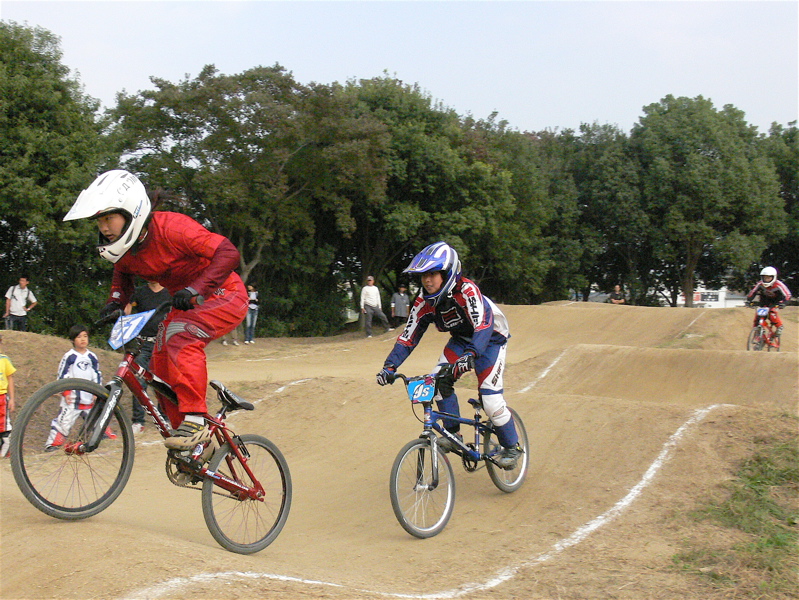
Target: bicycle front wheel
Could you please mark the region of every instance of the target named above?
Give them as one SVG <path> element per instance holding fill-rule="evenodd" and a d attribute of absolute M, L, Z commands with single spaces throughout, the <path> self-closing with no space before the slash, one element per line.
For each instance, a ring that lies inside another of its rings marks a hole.
<path fill-rule="evenodd" d="M 135 446 L 130 421 L 118 405 L 114 408 L 105 436 L 93 452 L 81 452 L 80 447 L 88 437 L 85 418 L 87 412 L 63 408 L 80 392 L 82 397 L 95 396 L 95 403 L 101 405 L 108 399 L 108 390 L 101 385 L 82 379 L 62 379 L 46 385 L 32 395 L 22 408 L 14 424 L 11 437 L 11 465 L 16 482 L 23 494 L 36 508 L 53 517 L 68 520 L 78 520 L 96 515 L 114 502 L 126 485 L 133 466 Z"/>
<path fill-rule="evenodd" d="M 509 470 L 503 469 L 488 460 L 485 461 L 488 473 L 495 486 L 503 492 L 510 493 L 518 489 L 525 479 L 529 462 L 529 444 L 526 429 L 516 410 L 508 407 L 513 417 L 519 441 L 523 451 L 514 468 Z M 489 455 L 497 453 L 501 448 L 495 433 L 487 430 L 483 435 L 483 453 Z"/>
<path fill-rule="evenodd" d="M 444 453 L 437 449 L 437 468 L 434 468 L 430 443 L 425 437 L 411 441 L 405 445 L 396 457 L 392 468 L 390 480 L 390 496 L 393 510 L 401 526 L 410 534 L 419 538 L 428 538 L 436 535 L 444 529 L 453 512 L 455 497 L 455 482 L 452 466 Z"/>
<path fill-rule="evenodd" d="M 764 343 L 763 337 L 760 326 L 756 326 L 751 329 L 748 337 L 747 344 L 747 350 L 752 351 L 759 351 L 763 349 Z"/>
<path fill-rule="evenodd" d="M 261 499 L 241 498 L 219 487 L 209 477 L 204 480 L 202 491 L 202 509 L 208 529 L 216 541 L 228 551 L 243 554 L 250 554 L 262 550 L 276 539 L 287 520 L 292 498 L 292 485 L 288 464 L 277 446 L 264 437 L 256 435 L 241 435 L 240 438 L 247 464 L 253 475 L 252 479 L 228 443 L 216 451 L 209 462 L 208 469 L 249 488 L 258 482 L 265 492 Z"/>

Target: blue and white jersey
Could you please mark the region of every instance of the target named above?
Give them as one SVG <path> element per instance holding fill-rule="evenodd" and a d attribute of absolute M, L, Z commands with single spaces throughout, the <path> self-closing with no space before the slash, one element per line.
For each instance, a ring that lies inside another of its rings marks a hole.
<path fill-rule="evenodd" d="M 93 352 L 87 350 L 84 354 L 79 353 L 73 348 L 66 353 L 61 360 L 58 370 L 58 378 L 76 378 L 85 379 L 102 385 L 102 375 L 99 366 L 99 360 Z M 80 397 L 71 399 L 75 408 L 79 405 L 89 405 L 93 404 L 94 396 L 86 392 L 80 392 Z"/>
<path fill-rule="evenodd" d="M 406 326 L 385 362 L 399 367 L 418 344 L 430 324 L 434 323 L 439 331 L 445 332 L 466 342 L 465 350 L 470 350 L 478 357 L 484 354 L 490 344 L 504 345 L 510 336 L 507 319 L 498 307 L 488 298 L 482 295 L 477 285 L 467 278 L 462 278 L 454 287 L 451 297 L 441 299 L 437 306 L 431 306 L 421 295 L 417 297 L 411 310 Z"/>

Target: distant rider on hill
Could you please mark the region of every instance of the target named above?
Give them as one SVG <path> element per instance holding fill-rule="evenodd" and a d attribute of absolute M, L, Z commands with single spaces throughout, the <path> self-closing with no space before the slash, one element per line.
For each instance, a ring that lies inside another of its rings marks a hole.
<path fill-rule="evenodd" d="M 777 270 L 773 267 L 769 266 L 762 269 L 761 274 L 761 279 L 747 295 L 747 303 L 752 303 L 756 295 L 760 295 L 760 306 L 769 307 L 769 320 L 777 327 L 775 336 L 780 336 L 783 330 L 783 323 L 778 313 L 777 309 L 783 307 L 787 301 L 791 300 L 791 293 L 785 284 L 777 279 Z M 758 320 L 757 315 L 754 320 L 754 325 L 757 325 Z"/>

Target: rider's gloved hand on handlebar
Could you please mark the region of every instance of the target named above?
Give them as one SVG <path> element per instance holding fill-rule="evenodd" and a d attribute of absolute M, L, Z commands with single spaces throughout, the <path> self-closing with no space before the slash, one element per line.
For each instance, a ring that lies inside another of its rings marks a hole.
<path fill-rule="evenodd" d="M 192 310 L 196 304 L 192 300 L 199 295 L 197 291 L 190 287 L 187 287 L 175 293 L 172 299 L 172 306 L 177 309 L 183 311 Z"/>
<path fill-rule="evenodd" d="M 475 363 L 475 355 L 471 351 L 467 351 L 455 361 L 453 365 L 452 374 L 454 380 L 456 381 L 466 373 L 474 369 Z"/>
<path fill-rule="evenodd" d="M 390 364 L 385 364 L 383 368 L 376 376 L 376 381 L 379 385 L 384 386 L 388 384 L 393 384 L 394 380 L 395 382 L 396 367 Z"/>
<path fill-rule="evenodd" d="M 102 322 L 112 315 L 116 310 L 121 310 L 122 306 L 116 302 L 109 302 L 100 310 L 98 322 Z"/>

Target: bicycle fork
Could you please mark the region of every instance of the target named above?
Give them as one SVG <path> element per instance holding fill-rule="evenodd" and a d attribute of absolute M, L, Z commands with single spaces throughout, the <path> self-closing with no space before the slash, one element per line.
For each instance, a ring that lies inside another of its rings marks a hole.
<path fill-rule="evenodd" d="M 430 445 L 430 462 L 431 478 L 429 483 L 425 483 L 425 470 L 424 451 L 421 449 L 417 456 L 417 467 L 415 491 L 431 491 L 437 488 L 439 483 L 438 466 L 439 468 L 439 457 L 437 449 L 437 437 L 433 430 L 432 402 L 424 402 L 424 430 L 420 437 L 426 437 Z"/>
<path fill-rule="evenodd" d="M 115 378 L 108 386 L 109 392 L 108 398 L 103 402 L 96 401 L 94 406 L 90 412 L 86 424 L 86 429 L 88 436 L 85 442 L 66 449 L 68 453 L 81 454 L 94 451 L 98 447 L 109 424 L 114 410 L 118 403 L 122 395 L 123 391 L 119 381 Z"/>

